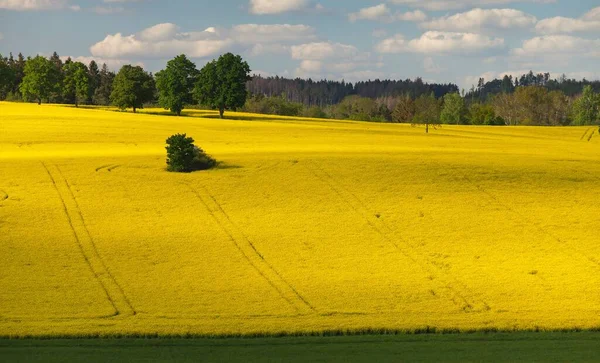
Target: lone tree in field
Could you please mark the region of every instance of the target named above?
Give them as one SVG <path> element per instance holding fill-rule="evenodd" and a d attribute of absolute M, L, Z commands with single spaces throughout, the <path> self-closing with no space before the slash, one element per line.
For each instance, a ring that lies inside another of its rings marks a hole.
<path fill-rule="evenodd" d="M 421 125 L 425 125 L 425 130 L 427 134 L 431 125 L 435 129 L 439 123 L 440 109 L 440 105 L 438 101 L 435 97 L 433 93 L 429 94 L 424 94 L 419 97 L 415 100 L 415 115 L 412 122 L 413 126 Z"/>
<path fill-rule="evenodd" d="M 76 107 L 82 102 L 84 102 L 88 99 L 90 87 L 90 79 L 87 68 L 82 62 L 70 62 L 64 64 L 63 69 L 64 78 L 63 79 L 63 97 L 66 99 L 73 99 Z"/>
<path fill-rule="evenodd" d="M 219 110 L 220 119 L 222 118 L 225 110 L 235 110 L 240 107 L 244 106 L 247 97 L 246 82 L 251 79 L 249 66 L 240 56 L 229 53 L 219 56 L 219 59 L 208 63 L 200 72 L 194 91 L 195 97 L 201 105 L 206 105 Z"/>
<path fill-rule="evenodd" d="M 137 109 L 143 107 L 143 104 L 153 99 L 155 86 L 153 77 L 138 66 L 124 65 L 114 79 L 112 91 L 110 97 L 111 103 L 122 110 L 131 107 L 135 113 Z"/>
<path fill-rule="evenodd" d="M 583 94 L 573 103 L 573 111 L 574 125 L 589 125 L 595 123 L 598 119 L 600 115 L 600 95 L 596 94 L 590 85 L 586 85 L 583 89 Z"/>
<path fill-rule="evenodd" d="M 29 59 L 25 62 L 23 79 L 20 85 L 20 90 L 25 100 L 33 100 L 37 101 L 38 105 L 42 103 L 42 100 L 49 98 L 52 93 L 56 90 L 58 85 L 59 75 L 57 70 L 52 62 L 44 57 L 38 55 L 35 58 Z"/>
<path fill-rule="evenodd" d="M 193 102 L 192 92 L 198 77 L 199 72 L 194 63 L 188 60 L 186 56 L 182 54 L 169 61 L 165 69 L 156 74 L 156 86 L 159 93 L 159 105 L 175 113 L 179 116 L 185 105 Z"/>
<path fill-rule="evenodd" d="M 184 134 L 176 134 L 171 136 L 166 140 L 167 146 L 167 170 L 173 172 L 190 172 L 196 170 L 203 170 L 212 168 L 216 165 L 216 161 L 208 155 L 200 148 L 194 145 L 194 139 Z"/>

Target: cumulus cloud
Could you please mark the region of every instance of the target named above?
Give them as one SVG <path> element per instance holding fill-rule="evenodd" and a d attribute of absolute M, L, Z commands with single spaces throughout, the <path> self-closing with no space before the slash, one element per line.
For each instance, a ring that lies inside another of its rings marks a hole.
<path fill-rule="evenodd" d="M 19 11 L 29 11 L 52 10 L 69 9 L 75 11 L 79 11 L 80 7 L 77 5 L 69 5 L 69 2 L 66 0 L 0 0 L 0 9 Z"/>
<path fill-rule="evenodd" d="M 350 13 L 348 16 L 349 20 L 353 22 L 359 20 L 388 20 L 391 16 L 391 11 L 386 4 L 380 4 L 372 7 L 364 8 L 354 13 Z"/>
<path fill-rule="evenodd" d="M 401 5 L 407 5 L 413 7 L 425 9 L 433 11 L 454 10 L 477 6 L 482 7 L 486 6 L 503 5 L 520 2 L 539 3 L 556 3 L 558 0 L 387 0 L 391 3 Z"/>
<path fill-rule="evenodd" d="M 336 58 L 341 59 L 357 56 L 359 52 L 355 46 L 338 43 L 324 42 L 314 42 L 292 46 L 291 49 L 291 55 L 293 59 L 304 60 L 320 60 Z"/>
<path fill-rule="evenodd" d="M 486 9 L 476 8 L 469 11 L 448 16 L 437 18 L 422 24 L 422 27 L 433 30 L 454 31 L 465 31 L 476 32 L 485 29 L 509 29 L 533 27 L 537 20 L 534 16 L 530 15 L 518 10 L 512 9 Z"/>
<path fill-rule="evenodd" d="M 537 33 L 546 34 L 573 33 L 578 32 L 600 32 L 600 6 L 591 10 L 579 18 L 557 17 L 544 19 L 538 22 L 535 28 Z"/>
<path fill-rule="evenodd" d="M 403 35 L 399 34 L 391 38 L 385 39 L 376 45 L 375 49 L 380 53 L 399 53 L 410 52 L 428 54 L 468 54 L 481 52 L 487 50 L 500 48 L 504 47 L 504 39 L 491 37 L 480 34 L 451 32 L 428 31 L 417 38 L 410 40 L 405 39 Z"/>
<path fill-rule="evenodd" d="M 301 10 L 307 8 L 309 4 L 309 0 L 250 0 L 250 12 L 257 15 L 274 14 L 284 13 L 285 12 Z"/>
<path fill-rule="evenodd" d="M 295 76 L 300 77 L 342 79 L 349 79 L 357 76 L 362 72 L 367 72 L 369 68 L 375 66 L 371 60 L 369 54 L 360 51 L 354 46 L 345 44 L 328 42 L 313 42 L 292 46 L 290 49 L 290 54 L 293 59 L 301 61 L 295 71 Z"/>
<path fill-rule="evenodd" d="M 177 25 L 170 23 L 163 23 L 143 30 L 137 34 L 125 35 L 118 33 L 111 35 L 107 35 L 105 39 L 93 45 L 90 49 L 92 55 L 109 58 L 137 57 L 146 58 L 167 58 L 183 53 L 194 58 L 199 58 L 212 56 L 233 48 L 249 49 L 255 56 L 258 51 L 284 47 L 280 43 L 297 43 L 316 38 L 314 28 L 303 25 L 275 24 L 271 25 L 248 24 L 238 25 L 231 28 L 221 28 L 209 27 L 203 31 L 183 32 Z"/>
<path fill-rule="evenodd" d="M 97 6 L 93 8 L 92 7 L 91 11 L 97 14 L 102 15 L 109 15 L 114 14 L 121 13 L 125 11 L 125 7 L 101 6 Z"/>
<path fill-rule="evenodd" d="M 592 57 L 600 57 L 600 39 L 587 39 L 566 35 L 550 35 L 546 36 L 535 37 L 524 41 L 521 47 L 513 50 L 512 55 L 519 57 L 546 56 L 559 55 L 572 55 Z"/>
<path fill-rule="evenodd" d="M 128 64 L 137 65 L 143 67 L 145 67 L 142 62 L 132 62 L 131 60 L 123 59 L 115 59 L 103 58 L 88 56 L 61 56 L 60 58 L 64 61 L 70 58 L 74 61 L 83 63 L 87 65 L 93 60 L 97 63 L 100 68 L 102 64 L 106 64 L 109 69 L 113 71 L 117 71 L 124 65 Z"/>
<path fill-rule="evenodd" d="M 385 4 L 378 5 L 361 9 L 357 12 L 348 14 L 348 19 L 352 22 L 360 20 L 366 20 L 386 22 L 392 22 L 396 20 L 411 21 L 424 21 L 428 16 L 423 12 L 419 10 L 411 11 L 404 13 L 399 12 L 395 13 L 392 13 L 391 9 Z"/>

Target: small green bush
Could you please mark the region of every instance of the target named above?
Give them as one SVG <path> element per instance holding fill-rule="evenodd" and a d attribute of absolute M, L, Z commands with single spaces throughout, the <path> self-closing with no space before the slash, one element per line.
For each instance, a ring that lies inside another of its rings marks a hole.
<path fill-rule="evenodd" d="M 190 172 L 196 170 L 204 170 L 212 168 L 216 165 L 216 161 L 212 157 L 208 155 L 199 147 L 194 144 L 194 139 L 184 134 L 174 134 L 166 140 L 167 146 L 167 170 L 171 172 Z"/>

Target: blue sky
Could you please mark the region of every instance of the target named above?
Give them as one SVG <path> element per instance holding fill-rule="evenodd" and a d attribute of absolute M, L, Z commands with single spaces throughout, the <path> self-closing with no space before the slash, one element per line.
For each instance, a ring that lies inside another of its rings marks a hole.
<path fill-rule="evenodd" d="M 86 62 L 92 59 L 106 63 L 115 70 L 126 63 L 141 64 L 153 73 L 163 68 L 167 60 L 184 52 L 200 66 L 227 51 L 241 54 L 255 72 L 266 75 L 339 79 L 353 81 L 380 78 L 402 79 L 420 77 L 429 81 L 458 83 L 461 88 L 469 88 L 480 76 L 489 79 L 507 74 L 518 74 L 531 70 L 576 78 L 600 79 L 600 0 L 317 0 L 210 0 L 0 0 L 0 53 L 49 54 L 54 52 Z"/>

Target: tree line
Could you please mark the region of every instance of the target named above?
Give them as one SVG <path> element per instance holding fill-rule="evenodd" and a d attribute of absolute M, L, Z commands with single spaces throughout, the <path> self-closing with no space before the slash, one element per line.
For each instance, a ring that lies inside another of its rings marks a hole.
<path fill-rule="evenodd" d="M 360 120 L 364 121 L 427 124 L 518 125 L 585 125 L 597 123 L 600 118 L 600 82 L 580 81 L 565 78 L 551 79 L 549 74 L 535 74 L 531 72 L 516 78 L 509 76 L 486 82 L 482 79 L 466 93 L 460 94 L 457 85 L 428 83 L 419 78 L 412 80 L 380 80 L 352 83 L 323 80 L 319 81 L 256 76 L 250 77 L 251 71 L 247 63 L 239 56 L 228 53 L 208 63 L 200 70 L 183 54 L 169 61 L 164 69 L 154 75 L 139 66 L 125 65 L 117 73 L 111 72 L 105 64 L 100 67 L 93 60 L 88 65 L 68 59 L 63 62 L 56 52 L 49 59 L 41 56 L 24 58 L 20 53 L 17 58 L 0 56 L 0 99 L 75 104 L 113 105 L 121 109 L 132 108 L 134 112 L 146 104 L 159 105 L 179 115 L 185 107 L 196 105 L 217 109 L 222 118 L 225 111 L 239 109 L 250 112 L 281 115 Z"/>
<path fill-rule="evenodd" d="M 39 55 L 25 59 L 21 53 L 15 60 L 11 53 L 9 57 L 0 56 L 0 100 L 59 103 L 74 104 L 77 108 L 80 104 L 113 105 L 122 110 L 132 108 L 134 113 L 146 104 L 157 104 L 180 116 L 185 106 L 197 104 L 217 109 L 222 119 L 225 110 L 236 110 L 244 105 L 247 97 L 246 83 L 251 79 L 249 66 L 240 56 L 227 53 L 207 64 L 200 70 L 183 53 L 168 62 L 165 69 L 153 74 L 144 70 L 141 66 L 125 65 L 116 74 L 108 70 L 106 63 L 100 69 L 94 60 L 87 65 L 69 58 L 63 62 L 56 52 L 48 58 Z"/>

